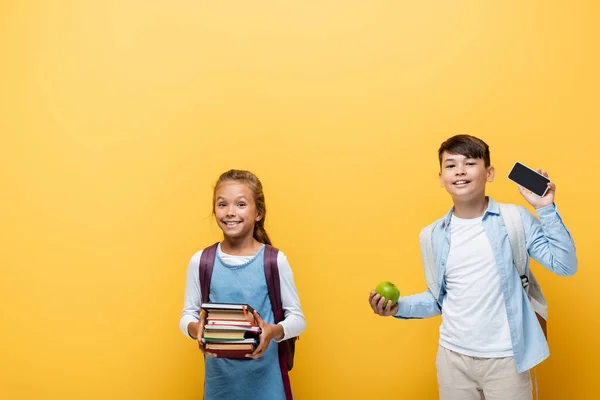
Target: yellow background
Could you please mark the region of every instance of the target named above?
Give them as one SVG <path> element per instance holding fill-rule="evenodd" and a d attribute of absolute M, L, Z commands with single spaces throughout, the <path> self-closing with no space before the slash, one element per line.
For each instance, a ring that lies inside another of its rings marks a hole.
<path fill-rule="evenodd" d="M 288 254 L 309 326 L 299 342 L 292 384 L 297 399 L 388 398 L 435 399 L 437 395 L 434 361 L 440 319 L 404 322 L 374 316 L 367 303 L 368 291 L 383 279 L 395 282 L 405 296 L 425 289 L 418 245 L 418 230 L 447 211 L 452 203 L 437 181 L 437 148 L 444 139 L 456 133 L 470 133 L 489 142 L 498 177 L 487 189 L 496 200 L 526 204 L 506 177 L 514 160 L 546 169 L 557 184 L 557 204 L 576 241 L 581 272 L 569 280 L 534 267 L 550 303 L 549 333 L 552 356 L 537 369 L 541 399 L 591 399 L 598 386 L 591 369 L 600 357 L 596 305 L 600 261 L 597 248 L 599 144 L 599 7 L 595 1 L 420 1 L 193 1 L 189 0 L 35 1 L 0 1 L 0 163 L 1 167 L 0 394 L 1 399 L 197 399 L 202 396 L 203 362 L 196 345 L 178 331 L 188 257 L 220 237 L 211 215 L 211 187 L 219 174 L 229 168 L 251 169 L 263 180 L 268 207 L 267 228 L 275 244 Z"/>

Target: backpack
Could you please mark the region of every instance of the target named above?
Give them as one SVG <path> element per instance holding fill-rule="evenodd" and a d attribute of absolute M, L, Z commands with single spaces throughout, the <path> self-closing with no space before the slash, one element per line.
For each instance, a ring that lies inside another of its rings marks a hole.
<path fill-rule="evenodd" d="M 265 245 L 264 254 L 264 271 L 270 300 L 274 317 L 274 323 L 280 323 L 284 318 L 284 311 L 282 305 L 279 272 L 277 262 L 277 256 L 279 250 L 269 245 Z M 278 351 L 279 363 L 282 375 L 286 399 L 291 400 L 292 398 L 290 382 L 288 373 L 293 367 L 295 348 L 295 344 L 298 337 L 293 337 L 289 339 L 278 343 Z M 218 242 L 203 250 L 200 260 L 199 267 L 199 275 L 202 298 L 202 302 L 209 302 L 210 285 L 218 244 Z"/>
<path fill-rule="evenodd" d="M 518 206 L 511 204 L 504 204 L 498 203 L 500 208 L 500 212 L 506 227 L 513 257 L 513 261 L 521 279 L 522 285 L 535 312 L 545 337 L 547 338 L 547 329 L 548 307 L 540 287 L 531 269 L 526 268 L 528 257 L 525 234 Z M 432 233 L 435 223 L 424 228 L 420 238 L 421 240 L 421 252 L 426 280 L 428 288 L 436 300 L 438 300 L 440 287 L 438 282 L 432 243 Z"/>

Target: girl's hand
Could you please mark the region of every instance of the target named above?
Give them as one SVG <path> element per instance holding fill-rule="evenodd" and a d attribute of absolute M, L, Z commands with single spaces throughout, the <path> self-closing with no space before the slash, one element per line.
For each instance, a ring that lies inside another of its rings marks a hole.
<path fill-rule="evenodd" d="M 551 181 L 548 185 L 548 189 L 544 197 L 540 197 L 532 193 L 519 185 L 520 192 L 527 202 L 531 205 L 536 209 L 542 208 L 549 205 L 553 204 L 556 190 L 556 185 Z M 537 169 L 536 171 L 541 174 L 548 179 L 548 174 L 544 171 Z"/>
<path fill-rule="evenodd" d="M 196 324 L 196 339 L 198 342 L 199 347 L 202 353 L 211 357 L 217 357 L 217 355 L 206 351 L 205 346 L 202 342 L 202 338 L 204 330 L 204 327 L 206 323 L 206 313 L 202 309 L 200 315 L 200 320 L 193 324 Z"/>
<path fill-rule="evenodd" d="M 381 316 L 390 316 L 395 315 L 398 311 L 399 306 L 397 302 L 393 307 L 391 305 L 392 301 L 390 300 L 387 301 L 387 304 L 385 304 L 385 299 L 378 294 L 372 289 L 369 296 L 369 302 L 372 309 L 375 313 Z"/>
<path fill-rule="evenodd" d="M 282 339 L 284 335 L 283 327 L 278 324 L 269 324 L 263 321 L 262 319 L 256 311 L 254 311 L 254 318 L 258 325 L 261 329 L 261 333 L 259 337 L 259 344 L 252 354 L 245 355 L 249 358 L 257 359 L 263 356 L 267 349 L 272 339 Z"/>

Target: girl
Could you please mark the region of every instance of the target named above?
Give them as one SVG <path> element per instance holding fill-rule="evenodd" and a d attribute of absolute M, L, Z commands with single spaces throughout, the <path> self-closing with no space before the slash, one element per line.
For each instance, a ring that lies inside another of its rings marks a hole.
<path fill-rule="evenodd" d="M 264 227 L 266 212 L 265 201 L 261 183 L 255 175 L 247 171 L 231 170 L 220 176 L 215 186 L 213 196 L 213 211 L 216 221 L 224 236 L 217 248 L 210 286 L 209 301 L 215 302 L 246 303 L 255 309 L 254 317 L 262 330 L 257 348 L 246 360 L 216 358 L 214 354 L 206 352 L 201 341 L 205 320 L 205 312 L 200 316 L 202 297 L 199 275 L 199 264 L 202 250 L 192 256 L 188 268 L 183 312 L 180 321 L 180 328 L 185 335 L 198 341 L 200 349 L 205 355 L 205 373 L 204 400 L 237 399 L 271 399 L 276 400 L 287 399 L 283 380 L 287 378 L 287 369 L 283 375 L 279 365 L 277 343 L 299 335 L 304 331 L 306 324 L 301 308 L 291 269 L 285 255 L 280 251 L 277 257 L 280 278 L 281 300 L 284 311 L 284 320 L 275 325 L 263 267 L 265 246 L 271 244 Z M 291 390 L 287 396 L 291 398 Z"/>

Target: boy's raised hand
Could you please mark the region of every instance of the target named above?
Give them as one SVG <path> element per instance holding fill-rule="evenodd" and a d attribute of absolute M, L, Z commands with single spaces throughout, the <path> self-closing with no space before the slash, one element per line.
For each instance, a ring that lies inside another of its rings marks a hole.
<path fill-rule="evenodd" d="M 396 314 L 399 307 L 396 303 L 392 308 L 391 304 L 391 300 L 388 300 L 385 309 L 384 307 L 385 299 L 378 294 L 372 289 L 369 296 L 369 302 L 371 307 L 375 313 L 381 316 L 391 316 Z"/>
<path fill-rule="evenodd" d="M 518 186 L 520 192 L 527 202 L 531 205 L 536 209 L 542 208 L 549 205 L 553 204 L 554 202 L 556 187 L 555 183 L 551 182 L 548 185 L 548 189 L 544 197 L 540 197 L 532 193 L 526 189 L 519 185 Z M 544 177 L 549 178 L 547 172 L 536 168 L 536 171 L 544 176 Z"/>

